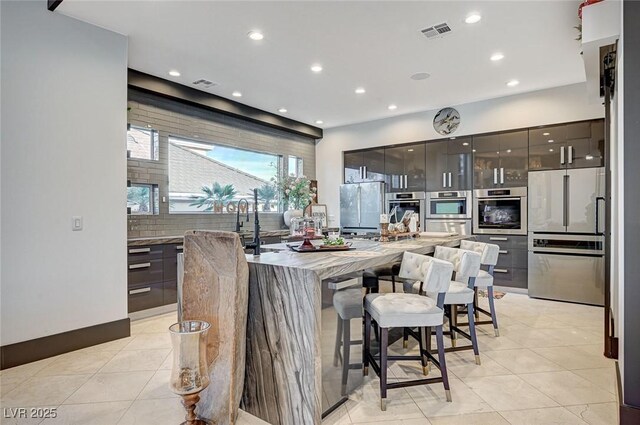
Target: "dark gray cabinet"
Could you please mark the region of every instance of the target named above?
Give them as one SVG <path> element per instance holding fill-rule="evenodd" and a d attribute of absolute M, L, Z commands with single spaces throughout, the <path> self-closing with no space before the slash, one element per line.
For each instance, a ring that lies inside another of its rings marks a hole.
<path fill-rule="evenodd" d="M 535 128 L 529 130 L 529 170 L 546 170 L 572 168 L 581 168 L 598 167 L 604 165 L 604 120 L 596 120 Z"/>
<path fill-rule="evenodd" d="M 474 185 L 475 189 L 482 189 L 500 187 L 520 187 L 527 186 L 528 162 L 528 130 L 473 136 Z"/>
<path fill-rule="evenodd" d="M 498 262 L 494 269 L 494 285 L 526 289 L 528 288 L 527 277 L 528 266 L 527 253 L 527 236 L 480 235 L 476 235 L 476 239 L 480 242 L 496 244 L 500 249 L 500 253 L 498 258 Z"/>
<path fill-rule="evenodd" d="M 449 190 L 467 190 L 472 189 L 473 168 L 472 147 L 472 137 L 462 137 L 460 138 L 442 140 L 426 143 L 426 185 L 427 191 Z"/>
<path fill-rule="evenodd" d="M 344 171 L 344 183 L 353 183 L 377 181 L 384 181 L 385 161 L 385 155 L 384 148 L 371 149 L 345 152 L 343 157 Z"/>
<path fill-rule="evenodd" d="M 387 192 L 403 192 L 426 191 L 425 156 L 425 143 L 416 143 L 414 144 L 384 148 L 384 174 L 386 178 L 387 188 Z"/>

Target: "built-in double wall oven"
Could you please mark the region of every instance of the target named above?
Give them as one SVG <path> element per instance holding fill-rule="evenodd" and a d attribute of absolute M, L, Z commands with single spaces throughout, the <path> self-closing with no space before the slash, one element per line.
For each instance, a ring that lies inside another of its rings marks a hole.
<path fill-rule="evenodd" d="M 422 220 L 425 214 L 426 209 L 425 206 L 425 199 L 426 195 L 425 192 L 402 192 L 398 193 L 387 193 L 385 196 L 387 213 L 391 212 L 396 207 L 396 212 L 394 217 L 389 217 L 392 223 L 401 219 L 406 211 L 411 211 L 418 214 L 420 220 Z"/>
<path fill-rule="evenodd" d="M 472 202 L 472 191 L 438 191 L 427 193 L 425 229 L 430 232 L 447 232 L 465 235 L 471 234 Z"/>
<path fill-rule="evenodd" d="M 527 187 L 520 188 L 484 189 L 474 191 L 473 232 L 476 234 L 502 234 L 523 235 L 527 235 Z"/>

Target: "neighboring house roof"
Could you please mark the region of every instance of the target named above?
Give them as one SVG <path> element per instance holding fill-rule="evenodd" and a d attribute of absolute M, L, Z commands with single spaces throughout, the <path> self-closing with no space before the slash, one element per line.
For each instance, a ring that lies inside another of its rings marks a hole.
<path fill-rule="evenodd" d="M 127 133 L 127 148 L 131 153 L 131 158 L 137 158 L 150 159 L 150 147 L 151 129 L 142 129 L 131 126 Z"/>
<path fill-rule="evenodd" d="M 212 186 L 215 181 L 223 185 L 232 184 L 239 196 L 249 195 L 254 188 L 258 188 L 264 185 L 267 181 L 208 157 L 194 152 L 186 148 L 170 142 L 169 147 L 170 180 L 168 189 L 173 193 L 185 193 L 200 194 L 203 186 Z"/>

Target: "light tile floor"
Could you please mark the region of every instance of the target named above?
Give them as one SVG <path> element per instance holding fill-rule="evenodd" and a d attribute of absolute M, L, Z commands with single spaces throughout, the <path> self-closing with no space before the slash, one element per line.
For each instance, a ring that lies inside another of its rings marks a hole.
<path fill-rule="evenodd" d="M 446 403 L 442 384 L 390 390 L 387 412 L 379 411 L 379 380 L 372 376 L 366 378 L 364 386 L 353 394 L 348 402 L 325 419 L 324 424 L 437 425 L 533 425 L 566 424 L 615 425 L 617 421 L 614 362 L 602 356 L 602 309 L 594 307 L 531 299 L 523 295 L 509 294 L 496 302 L 502 334 L 496 339 L 490 326 L 478 326 L 482 365 L 476 366 L 471 351 L 447 354 L 453 403 Z M 131 337 L 6 370 L 0 372 L 0 403 L 2 408 L 29 407 L 57 407 L 58 418 L 41 420 L 0 418 L 2 424 L 162 425 L 181 423 L 184 414 L 178 398 L 167 388 L 171 362 L 171 346 L 167 329 L 175 320 L 175 313 L 133 322 Z M 422 376 L 418 362 L 392 362 L 389 375 L 392 380 Z M 413 340 L 406 351 L 398 341 L 390 349 L 397 354 L 415 352 L 416 345 Z M 254 423 L 243 414 L 242 423 Z"/>

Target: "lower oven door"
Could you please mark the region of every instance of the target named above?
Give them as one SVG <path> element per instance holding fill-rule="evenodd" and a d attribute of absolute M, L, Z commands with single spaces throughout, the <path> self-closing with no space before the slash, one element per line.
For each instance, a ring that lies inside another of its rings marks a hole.
<path fill-rule="evenodd" d="M 472 229 L 471 220 L 450 220 L 446 219 L 442 220 L 438 219 L 427 219 L 425 222 L 425 230 L 428 232 L 440 232 L 455 233 L 459 235 L 471 235 Z"/>
<path fill-rule="evenodd" d="M 527 235 L 527 197 L 496 197 L 494 198 L 479 198 L 475 199 L 475 208 L 473 216 L 473 232 L 477 234 L 504 234 Z"/>

